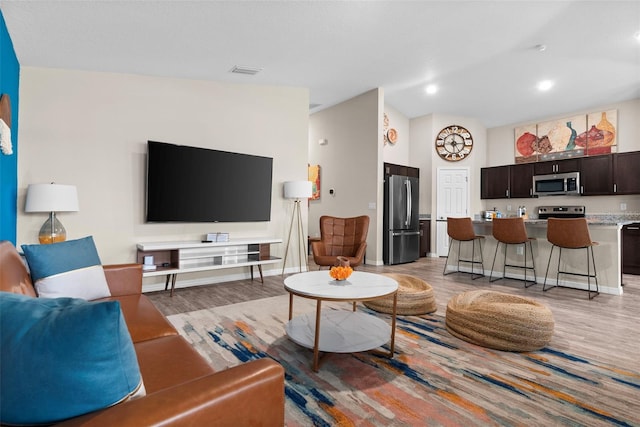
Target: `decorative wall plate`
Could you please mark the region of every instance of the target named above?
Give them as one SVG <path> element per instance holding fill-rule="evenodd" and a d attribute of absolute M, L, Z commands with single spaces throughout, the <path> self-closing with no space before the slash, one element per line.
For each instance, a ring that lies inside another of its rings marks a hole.
<path fill-rule="evenodd" d="M 390 128 L 387 132 L 387 138 L 390 144 L 394 144 L 397 142 L 398 136 L 397 130 L 393 128 Z"/>

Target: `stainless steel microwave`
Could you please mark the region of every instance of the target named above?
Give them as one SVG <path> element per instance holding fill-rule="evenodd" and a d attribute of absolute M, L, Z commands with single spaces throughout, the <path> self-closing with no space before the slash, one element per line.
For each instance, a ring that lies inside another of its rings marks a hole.
<path fill-rule="evenodd" d="M 541 196 L 560 195 L 580 195 L 580 172 L 570 172 L 570 173 L 539 175 L 533 176 L 533 195 Z"/>

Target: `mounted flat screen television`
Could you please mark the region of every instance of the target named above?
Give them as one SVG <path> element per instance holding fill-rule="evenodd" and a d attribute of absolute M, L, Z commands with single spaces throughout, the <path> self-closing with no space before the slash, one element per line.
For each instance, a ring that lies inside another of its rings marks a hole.
<path fill-rule="evenodd" d="M 146 204 L 146 222 L 245 222 L 270 221 L 272 184 L 272 158 L 152 141 L 148 141 Z"/>

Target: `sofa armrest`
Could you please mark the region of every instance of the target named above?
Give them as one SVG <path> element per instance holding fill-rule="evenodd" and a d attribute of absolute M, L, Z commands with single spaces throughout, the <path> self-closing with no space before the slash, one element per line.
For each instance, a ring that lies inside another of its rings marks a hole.
<path fill-rule="evenodd" d="M 115 264 L 113 265 L 104 265 L 103 267 L 109 288 L 112 296 L 117 297 L 117 296 L 141 294 L 142 292 L 142 266 L 139 264 Z"/>
<path fill-rule="evenodd" d="M 160 425 L 165 426 L 205 425 L 228 426 L 284 426 L 284 368 L 272 359 L 259 359 L 148 395 L 142 398 L 123 403 L 107 409 L 70 420 L 58 425 L 67 426 L 82 426 L 86 427 L 115 425 L 129 427 Z"/>

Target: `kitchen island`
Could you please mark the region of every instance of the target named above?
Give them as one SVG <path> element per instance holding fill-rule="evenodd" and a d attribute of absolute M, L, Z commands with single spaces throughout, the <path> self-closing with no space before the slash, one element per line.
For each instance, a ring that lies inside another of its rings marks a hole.
<path fill-rule="evenodd" d="M 600 293 L 623 295 L 621 260 L 621 230 L 624 225 L 630 222 L 635 218 L 616 218 L 600 216 L 587 218 L 592 241 L 600 243 L 594 249 L 594 254 Z M 543 284 L 552 246 L 546 239 L 547 220 L 539 219 L 526 219 L 525 224 L 528 236 L 537 239 L 532 242 L 537 282 L 539 287 Z M 492 236 L 492 220 L 475 220 L 473 223 L 476 234 L 485 236 L 483 244 L 483 257 L 486 276 L 502 277 L 502 262 L 504 254 L 503 247 L 498 251 L 495 270 L 491 272 L 497 242 Z M 558 268 L 558 251 L 555 250 L 550 265 L 547 280 L 547 287 L 558 284 L 563 287 L 587 290 L 587 279 L 579 276 L 560 275 L 560 283 L 556 283 L 556 275 Z M 562 270 L 586 273 L 586 250 L 576 250 L 564 249 L 562 257 Z M 510 246 L 507 255 L 507 264 L 524 265 L 524 254 L 522 247 Z M 523 269 L 507 269 L 507 276 L 524 279 Z M 457 252 L 458 245 L 452 245 L 451 254 L 450 269 L 455 269 L 455 262 L 459 254 Z M 462 259 L 471 259 L 471 245 L 462 245 L 461 252 Z M 470 266 L 461 265 L 462 270 L 471 272 Z M 594 282 L 592 278 L 590 289 L 594 290 Z M 549 292 L 554 293 L 552 288 Z"/>

